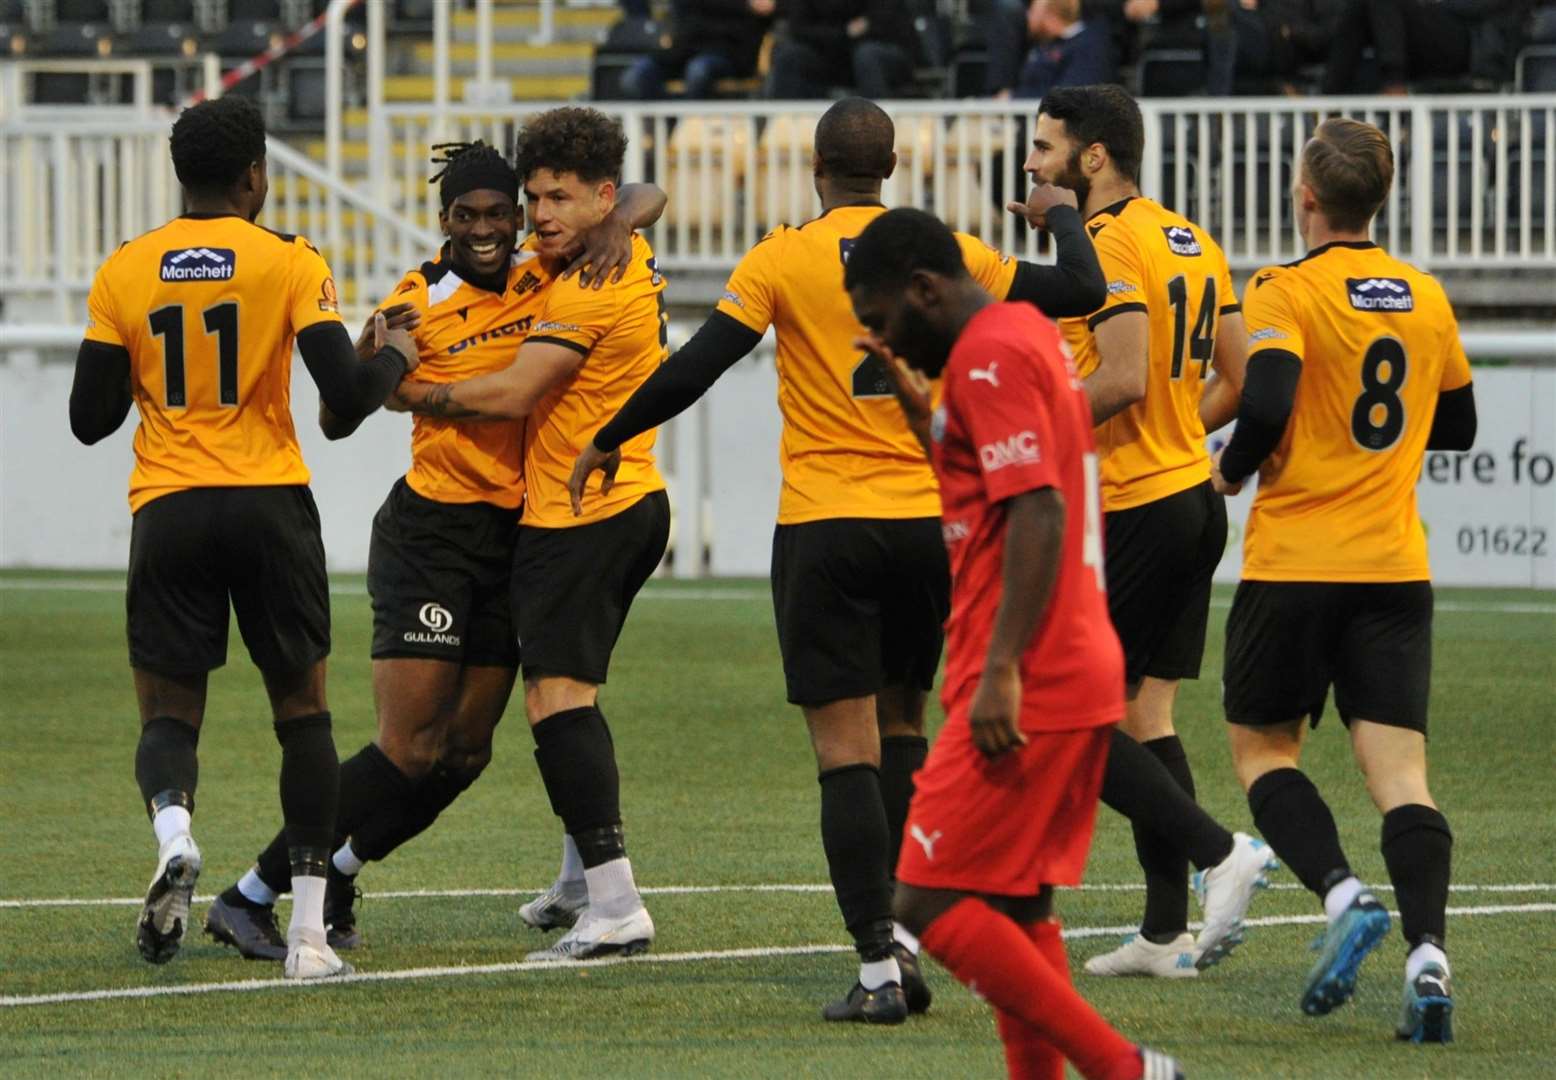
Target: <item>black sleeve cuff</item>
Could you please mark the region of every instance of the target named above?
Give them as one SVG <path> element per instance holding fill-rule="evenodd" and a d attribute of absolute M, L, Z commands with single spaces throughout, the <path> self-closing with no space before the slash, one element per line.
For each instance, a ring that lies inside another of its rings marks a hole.
<path fill-rule="evenodd" d="M 1437 407 L 1427 445 L 1427 450 L 1467 451 L 1473 447 L 1478 427 L 1478 421 L 1472 383 L 1459 388 L 1439 393 Z"/>
<path fill-rule="evenodd" d="M 1093 331 L 1102 323 L 1118 315 L 1133 312 L 1147 313 L 1148 309 L 1146 304 L 1139 302 L 1131 302 L 1107 308 L 1092 315 L 1087 321 L 1088 329 Z"/>

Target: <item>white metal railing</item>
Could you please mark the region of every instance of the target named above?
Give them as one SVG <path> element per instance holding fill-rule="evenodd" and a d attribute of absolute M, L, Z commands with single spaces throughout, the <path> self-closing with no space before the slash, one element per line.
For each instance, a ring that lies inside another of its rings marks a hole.
<path fill-rule="evenodd" d="M 1301 255 L 1289 192 L 1303 142 L 1325 116 L 1341 114 L 1368 120 L 1388 133 L 1395 148 L 1396 183 L 1375 227 L 1378 239 L 1396 254 L 1428 269 L 1556 269 L 1556 95 L 1395 98 L 1142 100 L 1147 127 L 1142 182 L 1145 193 L 1188 215 L 1216 236 L 1236 268 L 1248 269 Z M 668 268 L 729 268 L 771 225 L 805 220 L 817 213 L 810 168 L 813 130 L 826 102 L 600 103 L 599 107 L 621 118 L 630 138 L 625 179 L 656 181 L 671 197 L 665 220 L 654 232 L 655 247 Z M 993 101 L 883 102 L 897 123 L 898 170 L 884 191 L 887 203 L 917 205 L 1005 250 L 1037 257 L 1037 239 L 1001 208 L 1005 198 L 1026 184 L 1020 170 L 1036 119 L 1028 108 Z M 526 116 L 556 103 L 525 103 L 503 108 L 388 104 L 370 113 L 370 174 L 384 201 L 426 224 L 435 220 L 435 194 L 426 188 L 428 145 L 436 139 L 481 137 L 505 148 Z"/>
<path fill-rule="evenodd" d="M 0 123 L 0 290 L 12 305 L 10 319 L 79 326 L 85 317 L 81 302 L 100 263 L 123 241 L 162 224 L 182 211 L 180 191 L 168 152 L 169 118 L 115 122 L 98 117 L 75 122 L 14 119 Z M 438 231 L 424 229 L 337 179 L 284 143 L 271 138 L 267 156 L 271 190 L 260 224 L 310 237 L 333 266 L 346 308 L 375 303 L 388 292 L 406 267 L 419 263 L 438 242 Z"/>

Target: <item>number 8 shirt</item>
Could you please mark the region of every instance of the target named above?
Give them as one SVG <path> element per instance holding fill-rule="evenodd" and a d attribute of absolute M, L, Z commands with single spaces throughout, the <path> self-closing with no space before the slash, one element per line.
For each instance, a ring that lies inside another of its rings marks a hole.
<path fill-rule="evenodd" d="M 1066 513 L 1060 563 L 1049 605 L 1021 660 L 1023 695 L 1021 729 L 1028 733 L 1071 731 L 1115 723 L 1124 713 L 1122 650 L 1109 618 L 1104 586 L 1095 453 L 1088 402 L 1055 325 L 1025 303 L 994 303 L 971 318 L 952 351 L 942 380 L 941 399 L 932 423 L 932 462 L 940 485 L 943 530 L 952 570 L 952 610 L 947 625 L 947 663 L 942 696 L 949 724 L 963 725 L 981 676 L 1001 597 L 1006 527 L 1004 501 L 1028 492 L 1051 487 L 1062 495 Z"/>
<path fill-rule="evenodd" d="M 1244 297 L 1250 365 L 1261 355 L 1286 354 L 1302 364 L 1287 431 L 1264 465 L 1246 527 L 1243 579 L 1271 581 L 1394 582 L 1430 579 L 1426 537 L 1416 506 L 1416 484 L 1440 392 L 1468 386 L 1472 376 L 1450 305 L 1439 282 L 1369 242 L 1339 242 L 1323 245 L 1292 264 L 1266 268 L 1255 274 Z"/>

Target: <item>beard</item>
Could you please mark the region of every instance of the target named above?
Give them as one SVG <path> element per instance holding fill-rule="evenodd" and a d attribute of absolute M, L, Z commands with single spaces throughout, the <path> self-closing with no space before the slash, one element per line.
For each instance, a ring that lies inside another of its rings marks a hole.
<path fill-rule="evenodd" d="M 1078 148 L 1069 158 L 1063 171 L 1055 178 L 1054 182 L 1057 186 L 1074 191 L 1083 215 L 1090 190 L 1090 182 L 1081 169 L 1080 164 L 1080 151 Z"/>
<path fill-rule="evenodd" d="M 911 304 L 906 303 L 901 318 L 901 331 L 903 340 L 911 343 L 898 353 L 913 367 L 931 378 L 938 378 L 945 368 L 951 350 L 955 343 L 955 335 L 936 325 Z"/>

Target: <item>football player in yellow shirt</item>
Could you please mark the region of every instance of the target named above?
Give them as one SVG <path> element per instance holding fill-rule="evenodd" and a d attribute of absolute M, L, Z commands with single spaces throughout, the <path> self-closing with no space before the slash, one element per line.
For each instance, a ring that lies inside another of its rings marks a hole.
<path fill-rule="evenodd" d="M 411 470 L 394 487 L 373 522 L 367 583 L 374 610 L 373 669 L 378 736 L 341 765 L 339 810 L 325 906 L 330 945 L 341 950 L 360 944 L 354 909 L 355 877 L 365 862 L 380 860 L 428 827 L 478 777 L 490 760 L 493 732 L 506 706 L 519 662 L 509 597 L 513 550 L 524 489 L 521 467 L 523 427 L 519 421 L 470 424 L 418 415 L 411 436 Z M 504 368 L 542 310 L 553 273 L 534 252 L 515 252 L 522 220 L 516 174 L 501 152 L 480 142 L 436 146 L 442 227 L 449 240 L 435 258 L 408 272 L 382 305 L 389 324 L 412 330 L 421 356 L 421 380 L 440 382 Z M 285 956 L 272 908 L 277 895 L 291 888 L 284 831 L 260 854 L 256 865 L 207 909 L 206 931 L 250 959 Z M 612 271 L 626 272 L 634 227 L 651 225 L 663 209 L 665 195 L 651 185 L 628 185 L 613 213 L 580 236 L 581 252 L 563 274 L 589 266 L 598 288 Z M 333 439 L 352 428 L 327 411 L 320 421 Z M 359 354 L 370 349 L 371 332 L 358 341 Z"/>
<path fill-rule="evenodd" d="M 1140 194 L 1138 183 L 1145 131 L 1138 106 L 1122 88 L 1108 85 L 1054 89 L 1042 99 L 1027 172 L 1076 191 L 1107 282 L 1107 301 L 1087 317 L 1060 321 L 1092 404 L 1101 473 L 1109 609 L 1126 657 L 1126 717 L 1114 739 L 1101 800 L 1130 819 L 1147 887 L 1141 930 L 1120 947 L 1086 962 L 1090 974 L 1190 977 L 1219 960 L 1240 941 L 1246 907 L 1274 864 L 1262 842 L 1222 827 L 1195 803 L 1192 772 L 1174 728 L 1173 710 L 1179 679 L 1199 677 L 1213 574 L 1225 548 L 1227 525 L 1223 498 L 1211 489 L 1205 434 L 1231 420 L 1244 365 L 1244 328 L 1225 257 L 1210 236 L 1192 222 Z M 1188 932 L 1188 861 L 1201 868 L 1196 881 L 1206 921 L 1197 939 Z"/>
<path fill-rule="evenodd" d="M 289 410 L 293 342 L 331 411 L 356 421 L 379 406 L 419 357 L 407 332 L 380 330 L 384 345 L 363 363 L 340 320 L 330 268 L 308 241 L 255 226 L 268 190 L 264 121 L 252 101 L 229 96 L 184 110 L 172 128 L 171 154 L 189 212 L 121 246 L 101 267 L 92 286 L 70 402 L 71 431 L 88 445 L 116 431 L 134 403 L 140 414 L 129 493 L 133 518 L 127 592 L 128 644 L 142 723 L 134 770 L 159 844 L 159 860 L 138 921 L 137 943 L 145 960 L 165 964 L 180 948 L 202 859 L 190 831 L 198 768 L 196 747 L 205 709 L 208 672 L 225 664 L 230 607 L 267 688 L 282 753 L 280 793 L 296 901 L 285 942 L 276 942 L 288 978 L 315 979 L 351 971 L 327 944 L 323 909 L 340 774 L 324 687 L 331 617 L 320 524 Z"/>
<path fill-rule="evenodd" d="M 665 355 L 664 281 L 646 241 L 635 234 L 626 274 L 593 290 L 576 279 L 554 283 L 513 361 L 503 369 L 451 382 L 403 382 L 398 398 L 418 414 L 451 419 L 526 418 L 522 463 L 526 495 L 515 547 L 511 585 L 513 615 L 522 653 L 525 703 L 545 787 L 579 858 L 582 883 L 565 870 L 554 887 L 521 911 L 525 921 L 542 929 L 574 924 L 551 948 L 532 954 L 533 959 L 562 960 L 640 951 L 651 945 L 655 929 L 636 887 L 625 847 L 614 745 L 597 697 L 633 597 L 662 561 L 669 530 L 669 504 L 652 453 L 656 433 L 645 432 L 624 448 L 625 462 L 616 488 L 581 518 L 572 514 L 566 487 L 574 448 L 660 365 Z M 517 136 L 514 156 L 533 233 L 520 249 L 556 274 L 566 265 L 566 254 L 582 232 L 599 224 L 615 206 L 627 140 L 618 122 L 591 108 L 559 108 L 530 119 Z"/>
<path fill-rule="evenodd" d="M 1371 124 L 1330 118 L 1305 145 L 1293 194 L 1298 225 L 1309 251 L 1301 260 L 1257 272 L 1245 307 L 1252 349 L 1235 431 L 1212 474 L 1219 490 L 1234 494 L 1256 469 L 1260 480 L 1246 528 L 1242 578 L 1228 618 L 1224 699 L 1235 766 L 1257 825 L 1300 880 L 1321 899 L 1329 921 L 1320 956 L 1306 980 L 1300 1006 L 1310 1015 L 1326 1014 L 1352 997 L 1360 963 L 1390 929 L 1389 912 L 1351 871 L 1330 810 L 1299 765 L 1305 733 L 1321 719 L 1330 687 L 1371 798 L 1382 816 L 1382 851 L 1408 946 L 1399 1037 L 1419 1042 L 1451 1042 L 1453 1001 L 1444 939 L 1453 834 L 1428 789 L 1426 750 L 1433 602 L 1425 532 L 1417 509 L 1416 488 L 1425 450 L 1470 450 L 1477 428 L 1471 373 L 1450 305 L 1439 282 L 1370 242 L 1370 225 L 1393 184 L 1394 154 L 1387 137 Z"/>
<path fill-rule="evenodd" d="M 848 994 L 822 1011 L 832 1021 L 898 1022 L 928 1007 L 931 996 L 916 963 L 917 941 L 891 920 L 892 883 L 916 770 L 925 759 L 924 708 L 939 662 L 949 601 L 949 573 L 935 476 L 894 401 L 889 372 L 853 342 L 862 332 L 843 286 L 843 268 L 856 237 L 885 211 L 880 187 L 896 166 L 893 123 L 878 105 L 857 97 L 832 105 L 817 123 L 813 171 L 823 214 L 796 227 L 779 226 L 746 254 L 732 274 L 717 308 L 690 341 L 601 429 L 584 441 L 570 481 L 575 508 L 592 508 L 601 496 L 583 490 L 596 467 L 607 472 L 601 493 L 611 493 L 618 448 L 689 406 L 727 369 L 753 349 L 769 326 L 776 328 L 783 480 L 772 557 L 773 600 L 789 700 L 803 710 L 819 771 L 822 839 L 837 900 L 860 956 L 860 977 Z M 1054 231 L 1058 265 L 1050 268 L 1019 262 L 966 235 L 956 238 L 970 272 L 983 288 L 1000 298 L 1031 301 L 1053 315 L 1086 313 L 1102 302 L 1102 281 L 1078 215 L 1064 193 L 1048 187 L 1013 209 Z"/>

